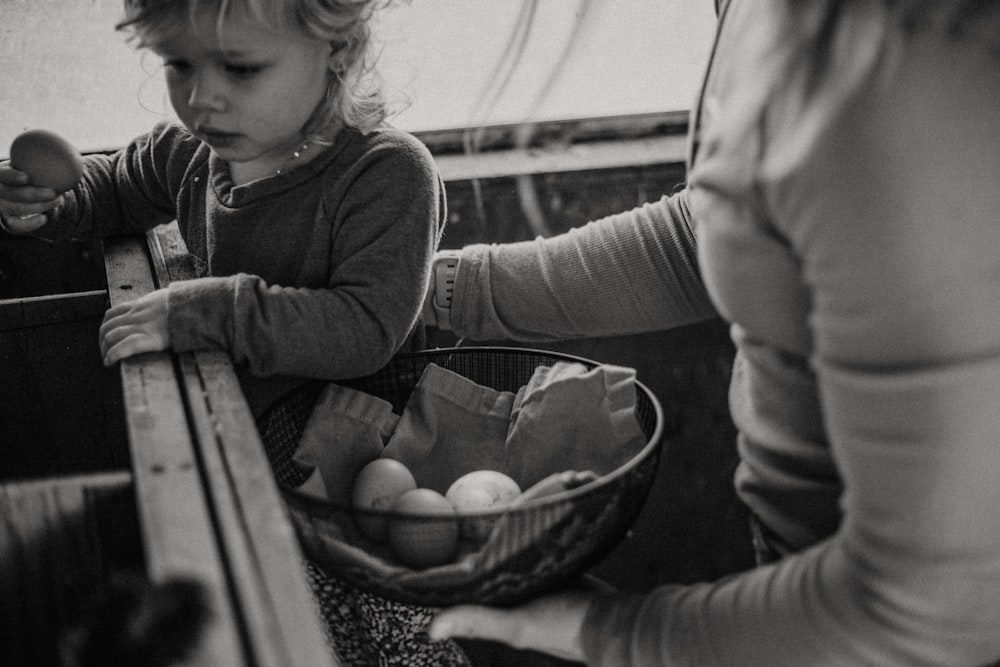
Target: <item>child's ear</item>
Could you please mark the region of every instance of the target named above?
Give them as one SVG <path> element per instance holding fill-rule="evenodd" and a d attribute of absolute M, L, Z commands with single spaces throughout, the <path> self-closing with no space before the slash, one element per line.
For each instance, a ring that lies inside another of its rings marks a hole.
<path fill-rule="evenodd" d="M 328 57 L 328 68 L 332 73 L 337 74 L 345 72 L 348 68 L 347 64 L 349 52 L 349 49 L 343 45 L 331 45 Z"/>

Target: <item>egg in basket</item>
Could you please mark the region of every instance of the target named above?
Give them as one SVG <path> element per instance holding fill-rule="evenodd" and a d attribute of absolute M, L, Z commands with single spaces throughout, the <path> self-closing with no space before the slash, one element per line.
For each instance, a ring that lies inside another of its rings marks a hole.
<path fill-rule="evenodd" d="M 663 417 L 658 401 L 630 370 L 548 351 L 495 347 L 465 347 L 399 355 L 374 375 L 325 387 L 307 423 L 293 459 L 303 483 L 281 490 L 305 556 L 358 588 L 403 602 L 431 606 L 473 603 L 501 605 L 517 603 L 560 586 L 595 564 L 621 540 L 646 500 L 658 465 Z"/>

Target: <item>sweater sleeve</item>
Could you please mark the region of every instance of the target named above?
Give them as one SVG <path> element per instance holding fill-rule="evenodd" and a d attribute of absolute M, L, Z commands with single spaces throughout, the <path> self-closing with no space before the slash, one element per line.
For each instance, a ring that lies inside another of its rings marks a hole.
<path fill-rule="evenodd" d="M 703 287 L 696 264 L 695 239 L 686 202 L 686 192 L 590 223 L 558 236 L 511 244 L 467 246 L 463 251 L 456 278 L 450 323 L 459 335 L 481 340 L 506 338 L 527 341 L 637 333 L 665 329 L 707 319 L 716 314 Z"/>
<path fill-rule="evenodd" d="M 429 276 L 429 265 L 441 233 L 445 210 L 442 187 L 429 152 L 413 138 L 382 143 L 349 167 L 351 177 L 342 177 L 335 187 L 344 189 L 319 215 L 319 232 L 279 241 L 287 261 L 294 265 L 287 279 L 269 281 L 245 269 L 232 274 L 174 283 L 170 286 L 170 330 L 174 349 L 226 349 L 236 363 L 243 364 L 257 377 L 276 375 L 336 379 L 368 374 L 384 365 L 399 349 L 417 321 Z M 304 266 L 322 267 L 321 286 L 304 288 L 296 274 Z M 289 251 L 285 244 L 303 244 L 299 250 Z M 273 225 L 273 221 L 258 221 L 252 224 Z M 264 248 L 265 255 L 278 255 Z"/>
<path fill-rule="evenodd" d="M 169 123 L 160 123 L 149 133 L 136 138 L 121 150 L 108 154 L 95 153 L 85 156 L 83 177 L 80 183 L 65 195 L 66 202 L 54 220 L 37 231 L 36 236 L 52 240 L 63 238 L 83 239 L 102 238 L 113 235 L 139 233 L 173 219 L 175 215 L 174 199 L 195 144 L 188 133 Z"/>

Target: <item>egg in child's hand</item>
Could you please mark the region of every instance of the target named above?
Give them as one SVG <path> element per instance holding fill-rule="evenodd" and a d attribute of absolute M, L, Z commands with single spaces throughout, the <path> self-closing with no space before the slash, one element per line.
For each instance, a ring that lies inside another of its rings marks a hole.
<path fill-rule="evenodd" d="M 441 521 L 421 518 L 395 517 L 390 520 L 388 529 L 389 543 L 399 560 L 414 568 L 420 569 L 445 564 L 454 558 L 457 546 L 459 528 L 454 516 L 455 509 L 451 502 L 438 492 L 425 488 L 418 488 L 404 493 L 398 497 L 392 507 L 393 511 L 402 514 L 431 514 L 444 516 Z"/>
<path fill-rule="evenodd" d="M 498 471 L 490 470 L 477 470 L 461 476 L 452 483 L 446 493 L 446 497 L 455 507 L 458 512 L 475 512 L 500 509 L 508 505 L 522 493 L 518 483 L 507 475 Z M 492 522 L 482 517 L 462 522 L 461 534 L 468 539 L 485 540 L 492 529 Z"/>
<path fill-rule="evenodd" d="M 78 151 L 64 139 L 53 133 L 43 130 L 31 130 L 18 135 L 10 146 L 10 163 L 12 167 L 27 174 L 31 185 L 50 188 L 56 192 L 61 193 L 71 189 L 79 182 L 83 174 L 83 161 Z"/>
<path fill-rule="evenodd" d="M 407 467 L 399 461 L 391 458 L 377 458 L 366 465 L 355 478 L 352 489 L 352 506 L 356 508 L 369 509 L 389 510 L 400 495 L 417 487 L 414 477 Z M 373 540 L 383 542 L 387 540 L 387 519 L 377 516 L 364 516 L 359 514 L 355 517 L 361 531 Z"/>

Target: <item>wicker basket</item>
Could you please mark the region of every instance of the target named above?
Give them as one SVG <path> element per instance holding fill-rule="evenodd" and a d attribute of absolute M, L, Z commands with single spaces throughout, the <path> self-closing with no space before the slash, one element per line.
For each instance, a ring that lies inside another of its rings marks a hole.
<path fill-rule="evenodd" d="M 495 531 L 484 557 L 463 560 L 460 565 L 419 571 L 390 567 L 350 530 L 360 510 L 325 502 L 288 489 L 282 491 L 306 556 L 363 590 L 402 602 L 431 606 L 446 606 L 463 603 L 505 605 L 517 603 L 555 588 L 580 575 L 614 548 L 626 533 L 648 496 L 658 463 L 663 420 L 661 407 L 650 390 L 637 381 L 636 415 L 648 443 L 624 465 L 615 471 L 567 490 L 502 510 L 464 515 L 463 521 L 505 521 L 503 531 Z M 562 361 L 577 362 L 593 369 L 597 363 L 579 357 L 529 349 L 494 347 L 469 347 L 440 349 L 398 356 L 379 372 L 346 384 L 386 400 L 400 413 L 428 363 L 436 364 L 496 390 L 514 392 L 528 382 L 537 367 Z M 407 521 L 441 522 L 441 517 L 407 516 Z M 392 513 L 372 510 L 363 513 L 393 519 Z M 494 539 L 499 532 L 502 544 Z"/>

